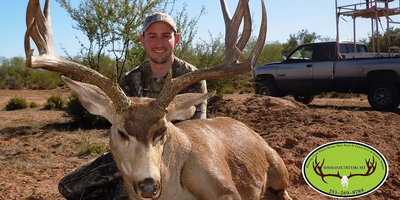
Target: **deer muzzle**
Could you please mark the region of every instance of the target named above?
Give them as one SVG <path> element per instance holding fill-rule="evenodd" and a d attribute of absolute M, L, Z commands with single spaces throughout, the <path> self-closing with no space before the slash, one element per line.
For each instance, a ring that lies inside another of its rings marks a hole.
<path fill-rule="evenodd" d="M 160 184 L 157 180 L 156 182 L 153 178 L 147 178 L 139 182 L 138 183 L 135 188 L 137 188 L 136 192 L 140 198 L 148 198 L 153 199 L 157 198 L 160 194 L 161 189 Z"/>

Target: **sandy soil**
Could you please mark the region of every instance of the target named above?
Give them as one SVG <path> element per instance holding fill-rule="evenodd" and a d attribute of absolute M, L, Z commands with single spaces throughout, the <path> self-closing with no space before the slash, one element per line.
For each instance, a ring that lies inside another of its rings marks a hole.
<path fill-rule="evenodd" d="M 238 95 L 228 95 L 220 100 L 213 100 L 209 102 L 208 113 L 209 117 L 222 116 L 232 117 L 243 122 L 256 131 L 281 155 L 290 173 L 290 185 L 287 191 L 293 199 L 331 199 L 316 192 L 306 184 L 301 174 L 301 166 L 304 159 L 311 150 L 330 141 L 345 140 L 352 140 L 362 142 L 373 146 L 385 156 L 389 164 L 389 174 L 385 183 L 375 192 L 361 198 L 375 200 L 400 199 L 400 110 L 393 112 L 383 112 L 373 111 L 369 106 L 365 97 L 346 99 L 317 99 L 308 106 L 296 103 L 290 98 L 282 99 L 263 97 L 251 94 L 242 94 Z M 47 98 L 54 94 L 59 94 L 66 98 L 69 94 L 69 90 L 65 89 L 42 91 L 18 90 L 0 90 L 0 200 L 13 199 L 40 200 L 45 199 L 63 199 L 57 189 L 58 181 L 72 169 L 84 163 L 94 157 L 88 156 L 78 156 L 78 150 L 89 143 L 104 144 L 108 150 L 108 130 L 83 130 L 76 126 L 63 111 L 46 111 L 39 108 L 14 111 L 4 111 L 5 106 L 12 97 L 23 97 L 29 102 L 35 102 L 41 105 L 45 103 Z"/>

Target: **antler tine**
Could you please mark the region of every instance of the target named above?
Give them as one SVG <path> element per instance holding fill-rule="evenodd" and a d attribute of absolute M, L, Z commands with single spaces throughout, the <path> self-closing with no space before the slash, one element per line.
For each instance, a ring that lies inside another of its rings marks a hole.
<path fill-rule="evenodd" d="M 244 51 L 243 50 L 247 43 L 251 35 L 252 25 L 250 10 L 248 4 L 244 4 L 244 15 L 243 20 L 244 18 L 244 24 L 241 38 L 239 40 L 236 46 L 237 46 L 240 51 Z"/>
<path fill-rule="evenodd" d="M 266 36 L 266 12 L 263 0 L 261 0 L 263 9 L 262 25 L 260 31 L 260 35 L 256 47 L 250 57 L 250 60 L 246 59 L 241 51 L 247 42 L 251 32 L 251 24 L 250 11 L 248 5 L 248 0 L 240 0 L 236 12 L 231 20 L 225 0 L 221 0 L 221 4 L 223 15 L 225 20 L 226 32 L 225 40 L 226 56 L 225 60 L 220 66 L 206 68 L 194 71 L 173 79 L 170 75 L 167 82 L 156 101 L 157 104 L 162 108 L 166 108 L 175 96 L 183 89 L 194 83 L 204 80 L 228 77 L 247 73 L 251 71 L 253 66 L 256 62 L 259 54 L 262 50 Z M 242 36 L 236 47 L 236 44 L 239 28 L 243 17 L 245 23 Z M 241 56 L 243 63 L 238 63 L 236 59 Z"/>
<path fill-rule="evenodd" d="M 225 1 L 224 0 L 220 0 L 222 12 L 224 18 L 225 26 L 225 30 L 228 30 L 231 22 L 231 18 L 230 14 L 229 9 Z"/>
<path fill-rule="evenodd" d="M 239 41 L 236 46 L 237 46 L 240 51 L 242 51 L 247 43 L 249 38 L 250 38 L 252 25 L 249 7 L 248 8 L 248 4 L 246 4 L 240 5 L 240 1 L 237 7 L 239 8 L 243 6 L 245 7 L 244 11 L 245 11 L 243 15 L 239 15 L 239 13 L 238 12 L 237 16 L 240 20 L 244 14 L 244 25 L 242 35 Z M 232 20 L 229 13 L 229 10 L 224 0 L 220 1 L 224 19 L 225 23 L 226 35 L 231 34 L 230 30 L 230 26 L 232 22 Z M 232 36 L 233 38 L 237 38 L 237 34 L 238 32 L 236 31 L 234 36 Z M 232 30 L 237 30 L 234 28 L 232 28 Z M 239 9 L 237 10 L 242 10 L 240 9 Z"/>
<path fill-rule="evenodd" d="M 241 24 L 243 16 L 245 11 L 249 12 L 248 5 L 248 0 L 241 0 L 239 1 L 233 17 L 231 19 L 230 16 L 229 11 L 227 6 L 225 0 L 220 0 L 224 18 L 225 24 L 225 63 L 230 64 L 236 61 L 238 56 L 236 49 L 236 42 L 238 37 L 240 24 Z M 243 35 L 250 35 L 251 33 L 251 28 L 246 32 L 248 33 L 243 32 Z M 242 39 L 241 44 L 244 48 L 245 44 L 243 44 L 243 42 L 247 43 L 247 41 L 243 40 Z M 251 19 L 250 21 L 250 28 L 251 26 Z M 247 25 L 247 23 L 249 21 L 245 21 Z M 243 50 L 241 49 L 239 48 L 239 50 Z"/>
<path fill-rule="evenodd" d="M 27 25 L 24 42 L 26 58 L 26 66 L 32 68 L 42 68 L 51 71 L 59 72 L 65 74 L 73 75 L 82 79 L 86 80 L 90 83 L 97 86 L 106 93 L 109 98 L 113 101 L 113 105 L 116 112 L 121 112 L 130 106 L 130 101 L 116 82 L 104 76 L 98 72 L 87 67 L 64 59 L 56 55 L 53 50 L 52 31 L 50 13 L 50 0 L 46 0 L 44 9 L 44 13 L 41 9 L 40 0 L 30 0 L 28 4 L 26 17 Z M 31 49 L 30 40 L 31 38 L 38 47 L 39 55 L 33 55 L 33 49 Z"/>
<path fill-rule="evenodd" d="M 253 51 L 250 55 L 248 59 L 251 65 L 252 66 L 256 65 L 259 57 L 262 51 L 265 44 L 266 37 L 267 31 L 267 17 L 266 12 L 265 5 L 264 1 L 261 1 L 262 5 L 262 20 L 258 39 Z"/>
<path fill-rule="evenodd" d="M 46 1 L 44 10 L 44 14 L 41 10 L 40 0 L 31 0 L 28 4 L 27 12 L 26 17 L 26 21 L 30 34 L 38 49 L 40 54 L 53 53 L 52 44 L 52 34 L 50 14 L 50 1 Z M 31 54 L 30 49 L 25 48 L 27 54 Z M 33 25 L 36 24 L 36 26 Z"/>

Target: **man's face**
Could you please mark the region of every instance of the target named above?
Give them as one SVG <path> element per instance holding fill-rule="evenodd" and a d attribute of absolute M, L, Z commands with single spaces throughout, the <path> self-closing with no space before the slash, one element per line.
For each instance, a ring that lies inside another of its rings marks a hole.
<path fill-rule="evenodd" d="M 145 48 L 147 54 L 150 60 L 157 64 L 163 64 L 172 58 L 173 53 L 175 45 L 179 42 L 180 35 L 175 33 L 171 26 L 165 23 L 161 22 L 152 23 L 141 37 L 140 36 L 142 44 Z"/>

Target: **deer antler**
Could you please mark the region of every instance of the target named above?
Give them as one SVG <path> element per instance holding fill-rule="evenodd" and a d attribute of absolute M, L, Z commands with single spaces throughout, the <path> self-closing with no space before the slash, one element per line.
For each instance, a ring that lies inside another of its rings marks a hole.
<path fill-rule="evenodd" d="M 313 168 L 317 175 L 321 176 L 322 179 L 324 183 L 328 183 L 323 179 L 328 176 L 337 177 L 341 179 L 342 178 L 339 173 L 339 170 L 337 174 L 325 174 L 322 172 L 322 168 L 324 164 L 325 159 L 324 158 L 322 162 L 320 166 L 319 164 L 321 163 L 317 161 L 317 155 L 315 158 L 315 162 L 313 164 Z"/>
<path fill-rule="evenodd" d="M 349 173 L 351 174 L 347 177 L 350 178 L 356 176 L 368 176 L 374 173 L 376 169 L 377 163 L 374 158 L 374 156 L 372 161 L 371 163 L 369 158 L 368 161 L 365 159 L 366 164 L 368 169 L 366 173 L 362 174 L 353 174 Z"/>
<path fill-rule="evenodd" d="M 262 8 L 262 20 L 258 39 L 254 49 L 248 58 L 243 55 L 242 51 L 247 43 L 251 33 L 251 23 L 250 12 L 248 4 L 248 0 L 240 0 L 234 15 L 231 19 L 225 0 L 220 0 L 226 27 L 225 46 L 225 52 L 226 56 L 224 62 L 219 66 L 197 70 L 179 77 L 172 79 L 172 73 L 169 73 L 166 84 L 157 98 L 156 103 L 162 108 L 166 108 L 175 96 L 183 89 L 191 85 L 192 84 L 202 80 L 222 78 L 243 74 L 250 72 L 256 63 L 265 43 L 267 22 L 266 11 L 263 0 L 261 0 Z M 237 44 L 236 43 L 238 36 L 238 32 L 243 17 L 244 21 L 243 32 Z M 237 63 L 238 57 L 240 57 L 243 63 Z"/>
<path fill-rule="evenodd" d="M 112 80 L 104 76 L 96 71 L 79 64 L 64 59 L 56 55 L 53 49 L 52 32 L 50 13 L 50 0 L 46 0 L 45 4 L 44 11 L 41 10 L 40 0 L 30 0 L 28 4 L 26 18 L 27 28 L 24 44 L 25 46 L 26 62 L 27 67 L 34 68 L 42 68 L 48 70 L 76 76 L 87 81 L 92 84 L 97 86 L 106 93 L 108 97 L 112 100 L 115 111 L 119 113 L 129 107 L 131 102 L 119 86 L 116 80 Z M 40 55 L 33 55 L 33 50 L 30 45 L 30 39 L 31 37 L 38 49 Z"/>

